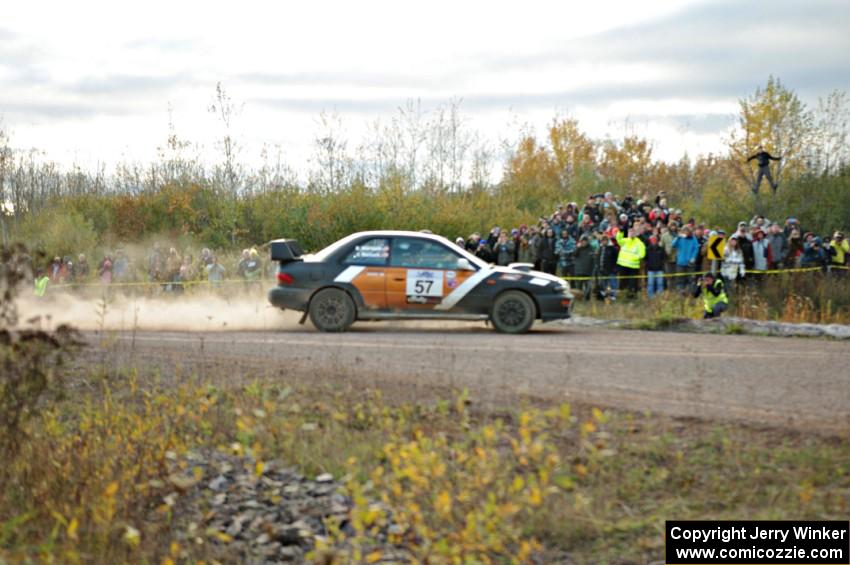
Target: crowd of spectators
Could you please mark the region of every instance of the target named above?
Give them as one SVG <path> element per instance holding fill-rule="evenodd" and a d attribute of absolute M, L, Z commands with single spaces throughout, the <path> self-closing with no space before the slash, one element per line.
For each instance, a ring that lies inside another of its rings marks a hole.
<path fill-rule="evenodd" d="M 160 287 L 165 292 L 180 293 L 193 284 L 205 282 L 216 287 L 226 280 L 243 281 L 249 286 L 258 283 L 264 276 L 264 269 L 272 266 L 262 261 L 257 248 L 244 249 L 236 259 L 225 260 L 226 265 L 208 248 L 201 249 L 198 259 L 191 250 L 180 251 L 175 247 L 165 248 L 159 243 L 155 243 L 146 256 L 133 259 L 121 248 L 104 255 L 95 268 L 91 266 L 85 254 L 53 258 L 46 270 L 36 269 L 36 293 L 43 295 L 44 291 L 39 292 L 38 280 L 46 290 L 48 284 L 54 286 L 77 287 L 111 285 L 119 283 L 145 283 Z"/>
<path fill-rule="evenodd" d="M 588 298 L 594 290 L 600 298 L 615 299 L 620 289 L 634 297 L 646 282 L 647 296 L 654 297 L 668 289 L 677 289 L 684 293 L 694 281 L 694 273 L 707 271 L 720 274 L 730 288 L 749 280 L 759 280 L 768 270 L 816 267 L 844 277 L 850 251 L 850 247 L 841 230 L 822 237 L 805 230 L 794 216 L 779 223 L 759 215 L 741 222 L 729 234 L 721 227 L 708 227 L 692 218 L 685 218 L 682 210 L 669 207 L 664 191 L 651 200 L 647 195 L 638 200 L 630 196 L 620 199 L 608 192 L 589 196 L 583 206 L 573 202 L 558 206 L 549 217 L 540 217 L 536 225 L 521 225 L 512 229 L 492 228 L 488 234 L 474 233 L 467 238 L 457 237 L 454 242 L 484 260 L 499 265 L 526 263 L 541 271 L 566 277 Z M 713 236 L 722 236 L 726 245 L 721 259 L 709 260 L 708 245 Z"/>
<path fill-rule="evenodd" d="M 456 238 L 455 243 L 488 262 L 506 266 L 512 263 L 528 263 L 538 270 L 568 278 L 586 299 L 595 293 L 598 298 L 615 300 L 621 290 L 633 298 L 645 287 L 649 298 L 673 289 L 686 293 L 694 281 L 694 273 L 706 271 L 719 274 L 729 290 L 745 281 L 758 280 L 769 270 L 814 267 L 845 277 L 850 249 L 842 231 L 823 236 L 805 230 L 793 216 L 777 223 L 760 215 L 739 223 L 729 234 L 721 227 L 710 228 L 670 206 L 663 191 L 652 200 L 646 195 L 639 199 L 630 196 L 620 199 L 609 193 L 591 195 L 582 206 L 574 202 L 558 206 L 549 216 L 541 217 L 536 224 L 504 229 L 495 226 L 484 236 L 478 233 Z M 108 285 L 118 283 L 153 283 L 164 291 L 178 293 L 200 281 L 214 286 L 233 280 L 256 286 L 262 278 L 274 278 L 275 263 L 262 261 L 257 248 L 243 249 L 240 256 L 221 261 L 210 249 L 204 248 L 196 259 L 193 252 L 155 243 L 145 256 L 132 258 L 121 249 L 105 254 L 99 262 L 90 264 L 86 255 L 55 257 L 45 270 L 37 272 L 36 294 L 40 285 Z M 722 236 L 726 245 L 721 259 L 708 259 L 708 246 L 713 236 Z"/>

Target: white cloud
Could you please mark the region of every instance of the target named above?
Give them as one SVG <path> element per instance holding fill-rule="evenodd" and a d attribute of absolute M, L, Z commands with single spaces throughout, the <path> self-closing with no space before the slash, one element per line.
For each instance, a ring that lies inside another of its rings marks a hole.
<path fill-rule="evenodd" d="M 102 162 L 151 159 L 166 136 L 169 104 L 179 135 L 210 146 L 222 129 L 206 110 L 219 80 L 244 108 L 235 121 L 247 161 L 256 158 L 263 143 L 282 145 L 294 167 L 305 166 L 320 109 L 338 109 L 345 116 L 353 146 L 374 118 L 391 116 L 407 99 L 421 99 L 427 108 L 454 97 L 461 98 L 470 124 L 492 139 L 517 134 L 506 126 L 512 119 L 543 127 L 559 109 L 566 109 L 594 136 L 620 135 L 625 120 L 655 141 L 656 153 L 666 159 L 718 149 L 725 116 L 736 112 L 736 99 L 754 90 L 771 72 L 810 98 L 850 85 L 845 58 L 848 51 L 848 11 L 842 1 L 814 0 L 806 4 L 784 0 L 737 3 L 670 0 L 605 2 L 389 2 L 214 2 L 153 0 L 131 3 L 96 0 L 81 4 L 58 1 L 19 3 L 5 10 L 0 29 L 0 112 L 17 145 L 39 147 L 62 161 Z"/>

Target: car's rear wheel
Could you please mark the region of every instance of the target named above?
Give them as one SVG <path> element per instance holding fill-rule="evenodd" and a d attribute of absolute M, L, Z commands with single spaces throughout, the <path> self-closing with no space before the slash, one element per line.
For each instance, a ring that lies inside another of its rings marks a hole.
<path fill-rule="evenodd" d="M 491 309 L 490 320 L 496 330 L 502 333 L 518 334 L 527 332 L 534 322 L 536 311 L 533 300 L 526 294 L 520 291 L 506 291 L 497 297 Z"/>
<path fill-rule="evenodd" d="M 316 328 L 324 332 L 341 332 L 347 330 L 354 321 L 356 313 L 355 306 L 351 298 L 344 291 L 334 288 L 328 288 L 320 291 L 310 300 L 309 313 L 310 319 Z"/>

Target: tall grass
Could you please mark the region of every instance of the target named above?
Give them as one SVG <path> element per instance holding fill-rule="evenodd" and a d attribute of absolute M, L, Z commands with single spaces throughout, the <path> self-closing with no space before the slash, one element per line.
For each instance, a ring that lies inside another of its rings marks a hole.
<path fill-rule="evenodd" d="M 89 387 L 73 387 L 67 400 L 49 404 L 25 424 L 26 442 L 20 457 L 4 462 L 6 480 L 0 495 L 0 560 L 81 563 L 193 562 L 216 555 L 235 562 L 247 558 L 219 531 L 192 527 L 193 515 L 183 516 L 176 506 L 187 490 L 200 490 L 212 478 L 190 463 L 187 454 L 221 451 L 244 458 L 245 467 L 263 473 L 254 463 L 279 459 L 309 475 L 328 472 L 343 480 L 344 490 L 354 501 L 349 532 L 334 531 L 323 543 L 338 562 L 363 562 L 375 537 L 391 519 L 395 526 L 390 539 L 420 559 L 432 562 L 512 562 L 556 562 L 566 551 L 578 563 L 654 561 L 663 553 L 663 523 L 671 514 L 683 519 L 726 518 L 743 515 L 767 519 L 839 519 L 847 509 L 850 450 L 846 441 L 693 422 L 686 426 L 657 416 L 628 414 L 556 403 L 498 407 L 494 412 L 472 409 L 465 394 L 412 404 L 392 401 L 377 391 L 341 389 L 338 384 L 291 388 L 279 380 L 227 388 L 231 373 L 175 385 L 171 377 L 151 380 L 144 376 L 111 374 L 107 380 L 85 375 Z"/>
<path fill-rule="evenodd" d="M 837 276 L 818 272 L 788 273 L 767 276 L 757 281 L 751 279 L 745 284 L 732 287 L 729 292 L 730 308 L 726 315 L 756 320 L 777 321 L 793 323 L 850 324 L 850 275 L 846 271 Z M 590 317 L 639 321 L 653 328 L 672 324 L 679 320 L 701 318 L 703 311 L 702 300 L 672 288 L 660 296 L 650 299 L 644 293 L 636 300 L 600 301 L 593 300 L 576 303 L 576 313 Z"/>

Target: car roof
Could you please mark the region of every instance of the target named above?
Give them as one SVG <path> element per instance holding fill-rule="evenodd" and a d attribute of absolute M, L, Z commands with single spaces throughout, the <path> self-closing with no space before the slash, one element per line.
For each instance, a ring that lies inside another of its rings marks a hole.
<path fill-rule="evenodd" d="M 480 267 L 486 267 L 487 263 L 462 248 L 458 247 L 455 243 L 440 235 L 418 231 L 394 230 L 372 230 L 353 233 L 337 241 L 324 250 L 320 251 L 316 255 L 322 254 L 327 258 L 327 254 L 323 253 L 333 247 L 333 253 L 337 250 L 345 243 L 353 241 L 362 237 L 412 237 L 431 240 L 444 244 L 452 248 L 472 263 Z"/>
<path fill-rule="evenodd" d="M 410 237 L 418 237 L 435 240 L 443 242 L 449 241 L 451 243 L 448 239 L 440 235 L 418 231 L 400 230 L 373 230 L 369 231 L 356 232 L 346 237 L 352 239 L 356 237 L 363 236 Z"/>

